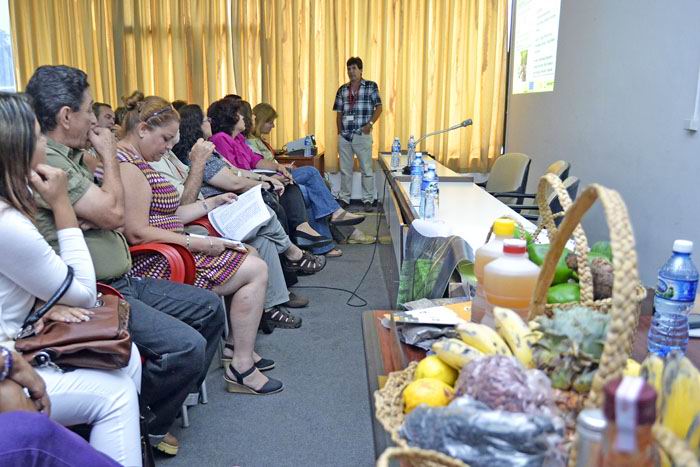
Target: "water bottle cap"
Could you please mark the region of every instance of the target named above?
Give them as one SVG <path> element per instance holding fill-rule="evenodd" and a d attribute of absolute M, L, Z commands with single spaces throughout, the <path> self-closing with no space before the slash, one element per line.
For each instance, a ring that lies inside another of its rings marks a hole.
<path fill-rule="evenodd" d="M 428 168 L 434 170 L 436 170 L 436 164 L 434 163 L 430 163 L 429 165 L 428 163 Z"/>
<path fill-rule="evenodd" d="M 674 241 L 673 248 L 673 252 L 684 253 L 692 253 L 693 247 L 693 241 L 679 239 Z"/>
<path fill-rule="evenodd" d="M 521 239 L 505 239 L 504 241 L 503 252 L 506 253 L 519 254 L 523 254 L 527 252 L 526 245 L 526 241 Z"/>
<path fill-rule="evenodd" d="M 493 233 L 498 236 L 502 236 L 513 237 L 515 228 L 515 223 L 512 219 L 500 218 L 494 221 L 493 228 Z"/>

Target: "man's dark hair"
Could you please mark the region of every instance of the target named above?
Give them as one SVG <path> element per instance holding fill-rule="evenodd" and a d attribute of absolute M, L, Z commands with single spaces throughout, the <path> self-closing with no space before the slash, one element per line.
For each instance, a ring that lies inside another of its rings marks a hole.
<path fill-rule="evenodd" d="M 180 109 L 186 105 L 187 105 L 187 102 L 183 100 L 173 100 L 171 104 L 176 111 L 177 109 L 178 113 Z"/>
<path fill-rule="evenodd" d="M 32 97 L 35 111 L 41 130 L 45 133 L 57 127 L 56 117 L 61 108 L 67 106 L 73 111 L 77 111 L 81 105 L 84 91 L 89 88 L 88 80 L 86 73 L 79 69 L 63 65 L 57 66 L 44 65 L 37 68 L 27 84 L 26 93 Z"/>
<path fill-rule="evenodd" d="M 234 94 L 226 94 L 228 95 L 224 96 L 224 99 L 231 99 L 235 101 L 239 101 L 242 100 L 242 97 L 238 95 Z"/>
<path fill-rule="evenodd" d="M 231 99 L 226 98 L 213 102 L 207 110 L 207 117 L 209 118 L 212 129 L 212 134 L 223 132 L 229 135 L 232 133 L 235 126 L 238 122 L 239 118 L 238 114 L 241 108 L 240 101 L 235 101 Z"/>
<path fill-rule="evenodd" d="M 94 114 L 95 112 L 96 117 L 99 117 L 101 110 L 101 108 L 107 108 L 111 109 L 112 107 L 108 104 L 99 102 L 95 102 L 92 107 Z"/>
<path fill-rule="evenodd" d="M 348 68 L 352 65 L 356 65 L 358 69 L 362 70 L 363 68 L 363 63 L 361 58 L 359 57 L 352 57 L 347 60 L 346 65 Z"/>

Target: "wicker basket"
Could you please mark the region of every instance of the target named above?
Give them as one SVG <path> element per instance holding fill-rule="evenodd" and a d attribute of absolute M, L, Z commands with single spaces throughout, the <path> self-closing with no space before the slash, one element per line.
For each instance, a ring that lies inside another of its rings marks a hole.
<path fill-rule="evenodd" d="M 540 180 L 538 200 L 543 218 L 542 226 L 547 228 L 551 247 L 544 261 L 530 308 L 529 320 L 541 314 L 550 314 L 554 307 L 546 303 L 546 293 L 554 275 L 557 262 L 568 239 L 574 234 L 576 254 L 585 259 L 579 261 L 579 274 L 582 290 L 582 304 L 611 316 L 608 333 L 600 363 L 585 401 L 586 407 L 598 407 L 602 405 L 602 389 L 607 381 L 621 376 L 631 352 L 633 340 L 636 333 L 641 302 L 646 293 L 639 283 L 634 239 L 625 204 L 617 192 L 595 184 L 587 188 L 573 204 L 556 176 L 547 175 Z M 386 465 L 391 457 L 400 456 L 411 465 L 428 467 L 441 466 L 466 466 L 462 462 L 440 453 L 410 447 L 398 434 L 404 419 L 402 394 L 403 390 L 413 379 L 417 363 L 413 362 L 404 370 L 390 374 L 384 387 L 375 392 L 376 417 L 388 432 L 398 447 L 389 449 L 379 458 L 378 465 Z M 592 278 L 586 259 L 588 245 L 579 221 L 597 200 L 601 201 L 610 232 L 614 274 L 613 295 L 611 299 L 593 301 Z M 678 465 L 699 465 L 686 444 L 661 427 L 655 427 L 654 433 L 658 443 Z M 566 213 L 563 222 L 557 230 L 550 211 L 543 206 L 547 186 L 551 186 L 559 196 Z M 557 308 L 571 308 L 573 304 L 556 304 Z M 575 462 L 576 452 L 572 449 L 570 463 Z"/>

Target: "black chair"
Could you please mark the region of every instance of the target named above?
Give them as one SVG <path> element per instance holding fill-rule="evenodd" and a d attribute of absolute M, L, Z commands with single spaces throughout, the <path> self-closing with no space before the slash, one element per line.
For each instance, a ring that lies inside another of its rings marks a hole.
<path fill-rule="evenodd" d="M 522 215 L 526 219 L 535 222 L 539 222 L 539 207 L 534 204 L 525 205 L 521 204 L 510 204 L 509 207 Z M 554 191 L 548 195 L 547 200 L 552 213 L 555 214 L 554 220 L 557 227 L 562 220 L 562 216 L 556 216 L 557 213 L 564 212 L 559 200 Z M 576 199 L 579 183 L 579 178 L 572 176 L 564 180 L 563 184 L 572 201 Z M 512 192 L 511 197 L 529 198 L 535 198 L 529 194 L 519 195 Z"/>

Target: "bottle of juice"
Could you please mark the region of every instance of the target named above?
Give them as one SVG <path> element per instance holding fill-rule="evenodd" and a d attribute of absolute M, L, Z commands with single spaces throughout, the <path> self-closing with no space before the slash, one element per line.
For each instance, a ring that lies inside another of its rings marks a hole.
<path fill-rule="evenodd" d="M 515 223 L 512 219 L 500 218 L 494 222 L 490 240 L 475 252 L 474 270 L 477 281 L 477 286 L 476 295 L 472 303 L 472 313 L 487 312 L 487 305 L 483 285 L 485 265 L 498 258 L 503 255 L 503 240 L 509 238 L 513 238 L 515 230 Z M 489 321 L 481 321 L 489 325 Z"/>
<path fill-rule="evenodd" d="M 526 241 L 518 239 L 504 239 L 503 244 L 503 256 L 487 264 L 484 269 L 484 289 L 488 304 L 492 306 L 499 306 L 512 309 L 526 319 L 528 308 L 539 276 L 540 268 L 528 259 Z"/>

